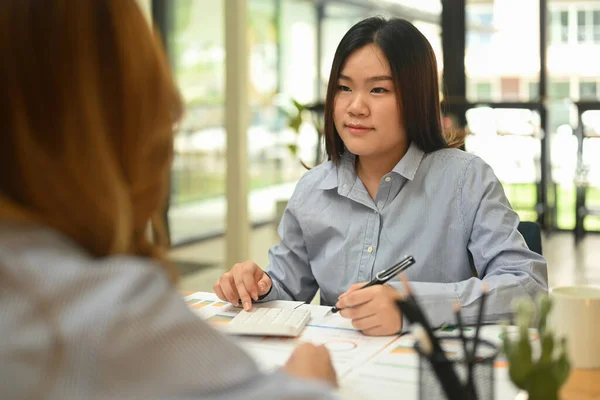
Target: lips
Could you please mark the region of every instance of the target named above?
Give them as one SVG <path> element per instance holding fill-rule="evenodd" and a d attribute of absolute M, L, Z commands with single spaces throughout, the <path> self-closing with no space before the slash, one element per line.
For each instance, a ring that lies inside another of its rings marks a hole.
<path fill-rule="evenodd" d="M 353 134 L 364 134 L 372 130 L 373 128 L 366 126 L 358 124 L 346 124 L 345 126 L 348 131 Z"/>

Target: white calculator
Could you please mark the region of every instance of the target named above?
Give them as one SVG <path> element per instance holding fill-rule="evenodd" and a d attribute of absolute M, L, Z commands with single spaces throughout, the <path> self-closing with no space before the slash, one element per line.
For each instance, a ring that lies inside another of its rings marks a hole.
<path fill-rule="evenodd" d="M 241 310 L 228 324 L 220 325 L 219 329 L 229 334 L 242 335 L 265 336 L 281 336 L 292 337 L 299 336 L 303 329 L 311 318 L 310 311 L 301 309 L 261 308 L 255 307 L 250 311 Z"/>

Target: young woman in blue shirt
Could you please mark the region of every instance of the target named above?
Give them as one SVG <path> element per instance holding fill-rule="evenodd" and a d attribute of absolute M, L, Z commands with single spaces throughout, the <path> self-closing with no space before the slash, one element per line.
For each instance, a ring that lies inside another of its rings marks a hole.
<path fill-rule="evenodd" d="M 269 264 L 264 271 L 251 260 L 237 264 L 215 282 L 214 291 L 221 299 L 236 303 L 241 300 L 246 309 L 252 308 L 252 301 L 285 300 L 310 301 L 320 288 L 321 304 L 342 307 L 341 314 L 367 335 L 388 335 L 407 328 L 395 303 L 400 286 L 397 278 L 388 284 L 357 290 L 381 271 L 396 263 L 405 255 L 413 255 L 417 262 L 406 273 L 432 324 L 454 323 L 452 304 L 459 300 L 465 323 L 475 323 L 483 285 L 487 285 L 488 295 L 484 322 L 492 322 L 511 316 L 511 300 L 517 297 L 532 297 L 547 290 L 546 262 L 543 257 L 529 250 L 517 229 L 519 221 L 491 167 L 475 155 L 448 147 L 441 128 L 437 62 L 432 49 L 426 38 L 410 23 L 404 20 L 373 17 L 357 23 L 343 37 L 335 53 L 327 91 L 325 113 L 325 138 L 328 161 L 307 172 L 298 183 L 279 225 L 280 243 L 269 250 Z"/>

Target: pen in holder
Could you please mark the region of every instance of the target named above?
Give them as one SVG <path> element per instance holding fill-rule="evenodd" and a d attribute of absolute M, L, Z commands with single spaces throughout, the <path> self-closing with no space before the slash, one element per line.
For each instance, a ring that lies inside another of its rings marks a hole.
<path fill-rule="evenodd" d="M 484 313 L 484 308 L 487 291 L 487 285 L 483 282 L 475 334 L 473 339 L 466 339 L 462 331 L 462 319 L 460 315 L 460 301 L 454 304 L 455 314 L 460 332 L 460 338 L 438 337 L 434 332 L 432 327 L 411 288 L 405 275 L 400 275 L 405 291 L 397 301 L 397 305 L 404 317 L 413 324 L 412 331 L 417 340 L 416 348 L 420 359 L 420 399 L 474 400 L 493 399 L 493 363 L 498 351 L 494 345 L 479 339 L 479 335 Z M 489 392 L 485 388 L 485 383 L 475 383 L 475 373 L 484 377 L 488 376 L 486 372 L 487 365 L 486 361 L 489 365 Z M 422 367 L 428 363 L 428 370 Z M 486 353 L 486 347 L 490 352 Z M 481 392 L 483 396 L 477 395 Z M 480 344 L 485 347 L 480 348 Z"/>
<path fill-rule="evenodd" d="M 419 344 L 419 340 L 415 344 L 415 349 L 419 357 L 419 400 L 442 400 L 448 398 L 432 366 L 433 363 L 440 364 L 445 364 L 454 370 L 462 387 L 468 386 L 469 364 L 474 338 L 465 338 L 470 354 L 465 354 L 462 337 L 438 337 L 439 343 L 443 350 L 445 357 L 441 357 L 437 354 L 428 352 L 428 349 L 423 349 Z M 472 383 L 474 387 L 476 399 L 494 400 L 494 362 L 499 350 L 495 345 L 488 341 L 479 339 L 477 349 L 477 353 L 472 361 Z"/>

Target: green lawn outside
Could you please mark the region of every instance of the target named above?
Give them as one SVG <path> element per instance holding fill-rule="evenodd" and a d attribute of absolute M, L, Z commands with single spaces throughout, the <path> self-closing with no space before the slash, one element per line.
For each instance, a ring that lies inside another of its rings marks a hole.
<path fill-rule="evenodd" d="M 536 188 L 535 184 L 504 184 L 504 190 L 512 206 L 518 213 L 522 220 L 529 220 L 533 221 L 537 219 L 537 213 L 533 210 L 536 202 Z M 575 185 L 565 186 L 557 185 L 557 224 L 559 229 L 573 229 L 575 225 Z M 587 202 L 587 206 L 600 207 L 600 188 L 588 188 Z M 585 228 L 588 230 L 600 230 L 600 218 L 590 216 L 585 218 Z M 553 201 L 553 196 L 550 194 L 550 201 Z"/>
<path fill-rule="evenodd" d="M 171 201 L 173 205 L 179 205 L 207 200 L 225 195 L 226 185 L 225 175 L 209 174 L 202 171 L 194 170 L 190 170 L 183 174 L 174 173 L 172 177 L 172 194 Z M 288 182 L 283 177 L 278 174 L 273 173 L 269 174 L 258 175 L 250 177 L 250 191 Z"/>

